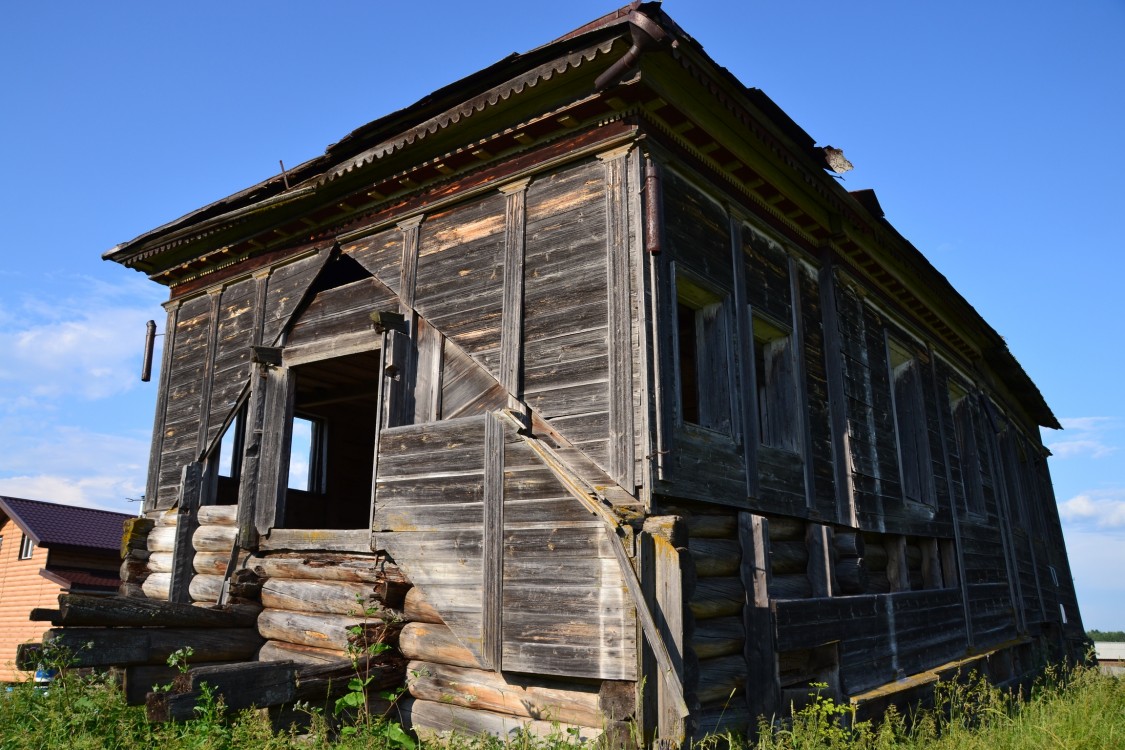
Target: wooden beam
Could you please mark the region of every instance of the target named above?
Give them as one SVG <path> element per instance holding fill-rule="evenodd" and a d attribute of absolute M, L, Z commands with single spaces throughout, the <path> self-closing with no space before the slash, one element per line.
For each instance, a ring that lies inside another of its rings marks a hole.
<path fill-rule="evenodd" d="M 194 572 L 193 562 L 194 552 L 192 537 L 198 525 L 197 514 L 203 488 L 202 464 L 193 461 L 182 468 L 173 556 L 173 565 L 169 593 L 169 600 L 175 602 L 189 602 L 190 598 L 188 587 Z"/>
<path fill-rule="evenodd" d="M 607 254 L 609 379 L 610 389 L 609 412 L 609 476 L 628 491 L 633 491 L 636 481 L 634 476 L 633 363 L 634 349 L 632 338 L 633 307 L 630 270 L 632 225 L 640 220 L 632 215 L 630 193 L 635 187 L 629 181 L 629 155 L 632 150 L 631 144 L 600 155 L 605 169 L 607 226 L 606 249 Z"/>
<path fill-rule="evenodd" d="M 67 649 L 70 654 L 70 664 L 75 667 L 106 667 L 139 664 L 163 664 L 175 650 L 190 647 L 194 651 L 189 661 L 196 662 L 243 660 L 252 659 L 264 640 L 254 628 L 67 628 L 47 630 L 43 638 L 43 645 Z M 34 669 L 39 656 L 34 649 L 28 649 L 16 660 L 19 667 Z M 23 644 L 30 647 L 40 644 Z"/>
<path fill-rule="evenodd" d="M 171 691 L 150 693 L 146 701 L 146 716 L 149 722 L 185 721 L 196 718 L 197 701 L 203 696 L 202 685 L 206 684 L 212 696 L 222 699 L 224 707 L 231 712 L 256 707 L 260 708 L 292 702 L 296 699 L 296 685 L 297 665 L 293 662 L 250 662 L 194 668 L 174 678 Z"/>
<path fill-rule="evenodd" d="M 498 671 L 502 668 L 503 634 L 502 612 L 503 608 L 504 550 L 504 425 L 496 414 L 490 414 L 485 421 L 484 448 L 482 565 L 483 569 L 482 594 L 482 633 L 481 656 L 484 667 Z"/>
<path fill-rule="evenodd" d="M 199 607 L 189 604 L 147 599 L 116 597 L 104 597 L 76 594 L 60 594 L 57 615 L 57 624 L 61 626 L 131 627 L 220 628 L 255 627 L 256 615 L 243 610 L 224 610 Z"/>
<path fill-rule="evenodd" d="M 738 538 L 742 548 L 740 578 L 746 594 L 742 611 L 743 629 L 745 634 L 743 653 L 748 673 L 745 688 L 746 701 L 751 717 L 763 716 L 770 718 L 780 715 L 780 684 L 777 665 L 775 631 L 769 596 L 770 571 L 768 561 L 769 523 L 761 516 L 741 511 L 738 515 Z"/>
<path fill-rule="evenodd" d="M 509 396 L 509 408 L 523 410 L 521 377 L 523 353 L 522 328 L 524 313 L 524 273 L 526 206 L 526 193 L 530 178 L 525 178 L 504 186 L 499 190 L 506 196 L 505 211 L 503 295 L 501 319 L 499 379 Z"/>

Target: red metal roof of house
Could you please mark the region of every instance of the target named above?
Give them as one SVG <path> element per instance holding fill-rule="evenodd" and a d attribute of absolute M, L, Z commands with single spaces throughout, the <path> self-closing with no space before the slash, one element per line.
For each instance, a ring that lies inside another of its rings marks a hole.
<path fill-rule="evenodd" d="M 63 589 L 70 592 L 84 591 L 99 592 L 116 592 L 120 584 L 120 579 L 118 573 L 82 568 L 51 567 L 40 570 L 40 575 L 55 583 L 59 584 Z"/>
<path fill-rule="evenodd" d="M 132 516 L 127 514 L 18 498 L 0 496 L 0 511 L 9 517 L 38 545 L 47 547 L 54 546 L 65 546 L 119 550 L 124 522 Z"/>

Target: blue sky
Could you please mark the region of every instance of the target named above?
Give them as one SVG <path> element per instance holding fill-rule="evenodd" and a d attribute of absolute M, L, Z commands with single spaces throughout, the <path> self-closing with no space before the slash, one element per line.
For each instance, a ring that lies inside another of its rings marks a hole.
<path fill-rule="evenodd" d="M 8 175 L 0 184 L 0 493 L 128 511 L 142 492 L 156 385 L 137 382 L 144 322 L 153 317 L 163 326 L 164 288 L 99 258 L 112 246 L 217 199 L 313 156 L 354 128 L 516 51 L 528 50 L 613 9 L 614 2 L 521 3 L 197 2 L 19 3 L 8 6 L 0 33 L 0 154 Z M 803 0 L 782 3 L 669 0 L 664 7 L 680 25 L 746 84 L 763 89 L 820 143 L 842 148 L 856 167 L 843 184 L 850 189 L 875 188 L 889 220 L 919 247 L 1003 336 L 1067 429 L 1045 435 L 1086 627 L 1125 630 L 1125 346 L 1125 250 L 1121 224 L 1125 171 L 1116 161 L 1125 129 L 1125 7 L 1121 0 L 1054 2 L 837 3 Z"/>

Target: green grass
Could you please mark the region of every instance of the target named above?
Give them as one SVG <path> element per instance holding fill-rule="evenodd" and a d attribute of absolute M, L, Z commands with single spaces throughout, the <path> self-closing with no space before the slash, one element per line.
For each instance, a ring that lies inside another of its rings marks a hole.
<path fill-rule="evenodd" d="M 1030 749 L 1117 750 L 1125 747 L 1125 683 L 1084 666 L 1068 670 L 1051 670 L 1036 685 L 1027 701 L 996 689 L 974 675 L 956 683 L 943 683 L 938 692 L 936 709 L 915 715 L 910 722 L 893 712 L 879 723 L 851 722 L 849 709 L 819 698 L 784 726 L 765 729 L 753 744 L 734 737 L 710 737 L 697 744 L 697 750 L 729 748 L 751 750 L 1026 750 Z M 359 726 L 354 734 L 343 736 L 329 730 L 326 717 L 313 711 L 310 725 L 300 734 L 274 731 L 261 712 L 244 712 L 229 718 L 214 701 L 207 702 L 192 722 L 149 725 L 141 708 L 127 707 L 119 689 L 106 677 L 70 675 L 59 678 L 45 695 L 26 682 L 0 694 L 0 750 L 67 748 L 156 748 L 160 750 L 244 748 L 255 750 L 281 750 L 287 748 L 349 750 L 402 748 L 387 724 L 377 721 Z M 440 745 L 422 746 L 447 750 L 555 750 L 576 745 L 563 733 L 544 742 L 523 736 L 507 740 L 455 737 Z"/>

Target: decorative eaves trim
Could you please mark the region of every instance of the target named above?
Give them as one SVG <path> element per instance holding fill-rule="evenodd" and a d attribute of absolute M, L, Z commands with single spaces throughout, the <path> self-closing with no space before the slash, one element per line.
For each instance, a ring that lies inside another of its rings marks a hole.
<path fill-rule="evenodd" d="M 317 185 L 322 185 L 368 165 L 411 144 L 461 121 L 496 104 L 552 78 L 577 68 L 601 55 L 610 53 L 619 38 L 614 38 L 539 66 L 528 72 L 497 86 L 357 155 L 326 171 L 317 181 Z"/>

